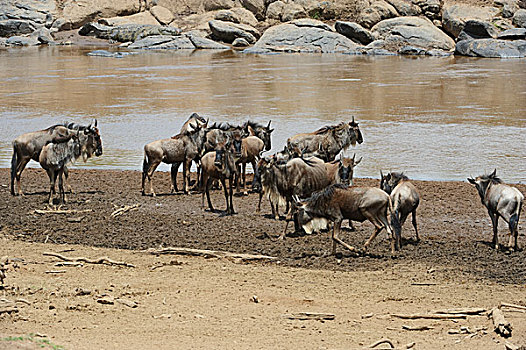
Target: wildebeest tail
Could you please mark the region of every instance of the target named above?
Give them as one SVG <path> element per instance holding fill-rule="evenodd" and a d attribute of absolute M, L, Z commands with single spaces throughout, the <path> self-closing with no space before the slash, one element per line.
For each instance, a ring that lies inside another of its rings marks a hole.
<path fill-rule="evenodd" d="M 143 161 L 142 174 L 142 179 L 143 183 L 145 179 L 146 178 L 149 166 L 149 164 L 146 153 L 145 153 Z"/>
<path fill-rule="evenodd" d="M 391 198 L 389 198 L 389 206 L 390 218 L 391 226 L 394 231 L 397 243 L 398 241 L 401 248 L 401 225 L 399 219 L 400 198 L 397 202 L 395 208 L 393 208 L 393 204 Z"/>
<path fill-rule="evenodd" d="M 517 229 L 519 218 L 522 207 L 522 202 L 519 202 L 518 205 L 517 211 L 512 215 L 511 216 L 509 222 L 509 228 L 511 232 L 515 232 Z"/>
<path fill-rule="evenodd" d="M 16 171 L 18 160 L 16 148 L 15 144 L 13 144 L 13 152 L 11 164 L 11 194 L 14 195 L 15 195 L 15 183 Z"/>

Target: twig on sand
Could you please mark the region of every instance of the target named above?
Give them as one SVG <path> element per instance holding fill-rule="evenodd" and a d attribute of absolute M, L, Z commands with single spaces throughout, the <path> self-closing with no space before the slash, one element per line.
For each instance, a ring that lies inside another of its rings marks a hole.
<path fill-rule="evenodd" d="M 375 348 L 380 345 L 385 343 L 389 345 L 391 349 L 394 349 L 395 347 L 392 342 L 391 340 L 387 339 L 381 339 L 369 345 L 368 348 Z"/>
<path fill-rule="evenodd" d="M 60 254 L 51 252 L 44 252 L 43 255 L 46 256 L 53 256 L 58 258 L 64 261 L 75 262 L 82 262 L 92 264 L 102 264 L 122 266 L 129 267 L 135 267 L 134 265 L 124 262 L 119 261 L 115 261 L 107 257 L 101 257 L 94 259 L 89 259 L 84 257 L 70 258 Z"/>
<path fill-rule="evenodd" d="M 503 314 L 500 308 L 496 307 L 491 310 L 490 315 L 488 316 L 492 318 L 494 326 L 494 331 L 498 334 L 504 337 L 510 337 L 512 332 L 512 327 L 510 323 L 505 319 Z"/>
<path fill-rule="evenodd" d="M 389 316 L 404 319 L 435 319 L 440 320 L 459 319 L 463 319 L 467 318 L 468 315 L 464 314 L 453 314 L 455 315 L 447 314 L 392 314 Z"/>
<path fill-rule="evenodd" d="M 460 314 L 469 315 L 479 315 L 483 313 L 487 312 L 487 309 L 481 308 L 458 308 L 454 309 L 441 310 L 434 312 L 437 314 L 451 314 L 456 315 Z"/>
<path fill-rule="evenodd" d="M 147 252 L 151 254 L 158 255 L 168 254 L 181 255 L 200 256 L 208 258 L 223 258 L 246 261 L 255 260 L 266 260 L 270 261 L 278 259 L 276 257 L 261 255 L 257 255 L 238 253 L 234 253 L 222 251 L 210 250 L 205 250 L 188 248 L 170 247 L 158 249 L 148 249 Z"/>
<path fill-rule="evenodd" d="M 68 210 L 57 209 L 43 210 L 39 210 L 37 209 L 33 212 L 37 214 L 43 214 L 41 215 L 48 214 L 63 214 L 78 213 L 82 213 L 93 212 L 93 209 L 75 210 L 76 209 Z"/>
<path fill-rule="evenodd" d="M 297 312 L 299 313 L 288 314 L 284 314 L 283 317 L 288 319 L 295 320 L 332 320 L 336 319 L 334 314 L 325 313 L 303 312 Z"/>
<path fill-rule="evenodd" d="M 501 309 L 503 307 L 511 308 L 515 309 L 522 310 L 526 311 L 526 306 L 519 305 L 513 304 L 502 302 L 500 304 Z"/>
<path fill-rule="evenodd" d="M 129 211 L 138 209 L 139 205 L 140 204 L 136 204 L 132 205 L 126 205 L 122 207 L 117 209 L 111 213 L 110 217 L 114 218 L 123 214 Z"/>
<path fill-rule="evenodd" d="M 402 329 L 410 331 L 423 331 L 430 330 L 434 329 L 434 327 L 423 325 L 425 326 L 418 326 L 402 325 Z"/>

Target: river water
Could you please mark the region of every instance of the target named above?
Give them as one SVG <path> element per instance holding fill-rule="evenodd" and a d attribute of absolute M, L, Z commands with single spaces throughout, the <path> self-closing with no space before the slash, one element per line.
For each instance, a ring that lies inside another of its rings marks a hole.
<path fill-rule="evenodd" d="M 93 48 L 45 47 L 0 50 L 0 167 L 9 167 L 12 151 L 11 142 L 19 134 L 44 128 L 66 120 L 86 124 L 97 117 L 104 145 L 104 156 L 74 166 L 104 169 L 141 169 L 144 143 L 176 134 L 187 117 L 194 111 L 214 121 L 244 122 L 248 119 L 263 123 L 273 120 L 273 151 L 281 150 L 289 137 L 295 133 L 312 131 L 322 126 L 356 118 L 363 133 L 364 143 L 348 150 L 347 155 L 355 153 L 364 159 L 356 169 L 357 177 L 377 177 L 380 170 L 403 171 L 414 179 L 457 180 L 497 169 L 500 176 L 507 182 L 526 182 L 526 60 L 477 59 L 452 57 L 446 58 L 379 57 L 315 54 L 247 55 L 231 51 L 215 52 L 210 51 L 144 52 L 118 59 L 86 56 Z"/>

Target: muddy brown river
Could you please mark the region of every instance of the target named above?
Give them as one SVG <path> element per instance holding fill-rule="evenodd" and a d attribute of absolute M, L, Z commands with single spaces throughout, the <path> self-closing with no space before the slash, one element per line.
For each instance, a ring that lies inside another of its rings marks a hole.
<path fill-rule="evenodd" d="M 365 157 L 355 173 L 359 177 L 377 177 L 380 170 L 403 170 L 412 178 L 430 180 L 459 180 L 497 168 L 501 177 L 508 182 L 526 182 L 526 60 L 512 60 L 457 58 L 374 57 L 342 55 L 248 55 L 231 51 L 141 52 L 121 58 L 94 57 L 86 55 L 94 48 L 47 47 L 0 50 L 0 167 L 10 167 L 11 141 L 20 134 L 67 120 L 88 124 L 93 117 L 98 119 L 104 145 L 104 156 L 75 166 L 103 169 L 141 169 L 143 145 L 153 140 L 174 135 L 191 112 L 197 112 L 213 121 L 243 122 L 249 119 L 259 122 L 273 121 L 273 151 L 281 150 L 289 136 L 355 117 L 363 133 L 364 143 L 345 152 Z"/>

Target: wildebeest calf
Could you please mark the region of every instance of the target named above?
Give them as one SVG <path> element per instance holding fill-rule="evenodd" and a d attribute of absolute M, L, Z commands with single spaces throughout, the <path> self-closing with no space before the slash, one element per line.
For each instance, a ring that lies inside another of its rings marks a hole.
<path fill-rule="evenodd" d="M 482 203 L 486 208 L 491 219 L 493 227 L 493 239 L 492 243 L 497 250 L 498 248 L 498 220 L 500 216 L 509 224 L 509 238 L 508 249 L 518 249 L 518 224 L 524 196 L 518 189 L 502 183 L 502 180 L 496 176 L 496 169 L 489 175 L 480 175 L 476 179 L 468 178 L 469 182 L 475 185 L 481 199 Z M 512 245 L 514 237 L 514 245 Z"/>
<path fill-rule="evenodd" d="M 389 195 L 380 189 L 372 187 L 348 187 L 342 184 L 334 184 L 321 191 L 315 193 L 309 198 L 302 201 L 295 197 L 295 207 L 298 211 L 298 222 L 308 234 L 320 226 L 325 226 L 327 221 L 335 222 L 332 235 L 333 243 L 332 254 L 336 253 L 336 242 L 353 251 L 357 250 L 343 241 L 339 238 L 341 223 L 345 219 L 361 222 L 368 220 L 375 226 L 375 230 L 365 244 L 363 249 L 367 249 L 370 244 L 380 231 L 385 228 L 389 236 L 391 246 L 391 250 L 394 255 L 397 248 L 395 236 L 399 236 L 399 224 L 393 229 L 387 218 L 388 215 L 393 217 L 392 205 Z"/>
<path fill-rule="evenodd" d="M 390 195 L 393 205 L 393 211 L 401 225 L 404 224 L 409 214 L 412 213 L 412 224 L 415 230 L 416 240 L 419 241 L 419 237 L 416 218 L 416 211 L 420 200 L 418 192 L 415 187 L 403 173 L 391 172 L 384 176 L 381 171 L 380 175 L 381 179 L 380 188 Z"/>

